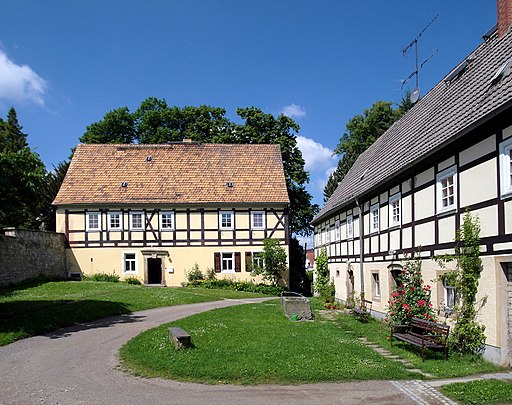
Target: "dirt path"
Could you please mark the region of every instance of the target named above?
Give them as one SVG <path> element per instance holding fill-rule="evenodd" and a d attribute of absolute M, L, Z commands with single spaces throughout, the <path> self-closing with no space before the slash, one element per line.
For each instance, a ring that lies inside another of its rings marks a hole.
<path fill-rule="evenodd" d="M 45 335 L 22 340 L 0 348 L 0 404 L 74 404 L 181 404 L 312 404 L 445 404 L 449 403 L 427 384 L 418 382 L 405 382 L 377 381 L 331 384 L 315 384 L 295 386 L 254 386 L 208 385 L 183 383 L 159 379 L 142 379 L 125 374 L 120 370 L 117 355 L 119 349 L 124 343 L 144 330 L 194 314 L 213 309 L 242 304 L 260 302 L 265 299 L 249 299 L 245 300 L 230 300 L 160 308 L 105 319 L 74 327 L 64 329 Z"/>

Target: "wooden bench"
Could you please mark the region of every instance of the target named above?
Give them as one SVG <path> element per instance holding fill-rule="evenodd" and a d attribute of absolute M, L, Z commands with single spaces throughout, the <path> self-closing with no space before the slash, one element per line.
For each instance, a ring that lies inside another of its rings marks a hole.
<path fill-rule="evenodd" d="M 192 346 L 191 337 L 190 335 L 181 328 L 177 327 L 170 327 L 169 330 L 169 339 L 173 341 L 176 349 L 180 349 L 187 348 Z"/>
<path fill-rule="evenodd" d="M 361 300 L 361 304 L 359 306 L 355 306 L 351 311 L 352 315 L 360 319 L 361 320 L 368 321 L 371 314 L 372 306 L 373 302 L 368 300 Z"/>
<path fill-rule="evenodd" d="M 450 327 L 447 325 L 434 322 L 415 317 L 413 317 L 410 325 L 391 325 L 391 332 L 390 343 L 392 347 L 393 338 L 395 338 L 421 348 L 421 356 L 424 361 L 424 352 L 425 348 L 433 350 L 444 350 L 446 361 L 448 358 L 448 354 L 447 341 Z"/>

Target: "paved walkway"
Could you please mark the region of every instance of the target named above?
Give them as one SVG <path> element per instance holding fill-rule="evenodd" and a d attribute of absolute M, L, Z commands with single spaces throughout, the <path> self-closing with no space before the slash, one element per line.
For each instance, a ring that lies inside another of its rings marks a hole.
<path fill-rule="evenodd" d="M 270 385 L 260 386 L 207 385 L 177 382 L 160 379 L 146 379 L 130 376 L 120 370 L 117 355 L 119 349 L 124 343 L 144 330 L 207 310 L 235 305 L 260 302 L 264 299 L 230 300 L 153 309 L 132 314 L 108 318 L 85 324 L 59 330 L 49 334 L 26 339 L 0 348 L 0 404 L 57 404 L 61 405 L 94 404 L 206 404 L 210 405 L 223 404 L 341 404 L 345 405 L 360 404 L 454 404 L 436 390 L 431 383 L 420 381 L 375 381 L 348 383 L 334 383 L 287 386 Z"/>

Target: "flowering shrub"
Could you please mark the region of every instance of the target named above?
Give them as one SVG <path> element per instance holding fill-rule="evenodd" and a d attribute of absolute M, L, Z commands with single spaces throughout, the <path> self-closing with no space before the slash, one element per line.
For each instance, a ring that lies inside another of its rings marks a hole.
<path fill-rule="evenodd" d="M 398 281 L 401 283 L 391 295 L 388 305 L 388 312 L 386 321 L 396 324 L 400 324 L 405 325 L 410 324 L 412 317 L 416 317 L 428 320 L 435 321 L 435 315 L 430 301 L 431 289 L 431 285 L 423 285 L 423 281 L 421 271 L 421 261 L 418 257 L 414 259 L 407 259 L 404 266 Z"/>

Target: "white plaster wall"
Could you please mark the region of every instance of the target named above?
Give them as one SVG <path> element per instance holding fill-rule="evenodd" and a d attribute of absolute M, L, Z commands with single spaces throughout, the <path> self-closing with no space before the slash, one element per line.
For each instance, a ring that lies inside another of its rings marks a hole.
<path fill-rule="evenodd" d="M 494 134 L 473 146 L 462 151 L 459 155 L 459 165 L 463 166 L 485 155 L 494 151 L 496 147 L 496 138 Z"/>
<path fill-rule="evenodd" d="M 497 197 L 497 185 L 498 183 L 496 167 L 496 159 L 492 159 L 465 171 L 459 173 L 460 201 L 460 207 L 463 208 L 469 205 L 492 199 Z"/>
<path fill-rule="evenodd" d="M 415 212 L 415 219 L 418 220 L 429 217 L 433 216 L 435 213 L 435 207 L 433 203 L 435 196 L 435 190 L 434 185 L 426 188 L 415 193 L 415 202 L 414 206 Z"/>

